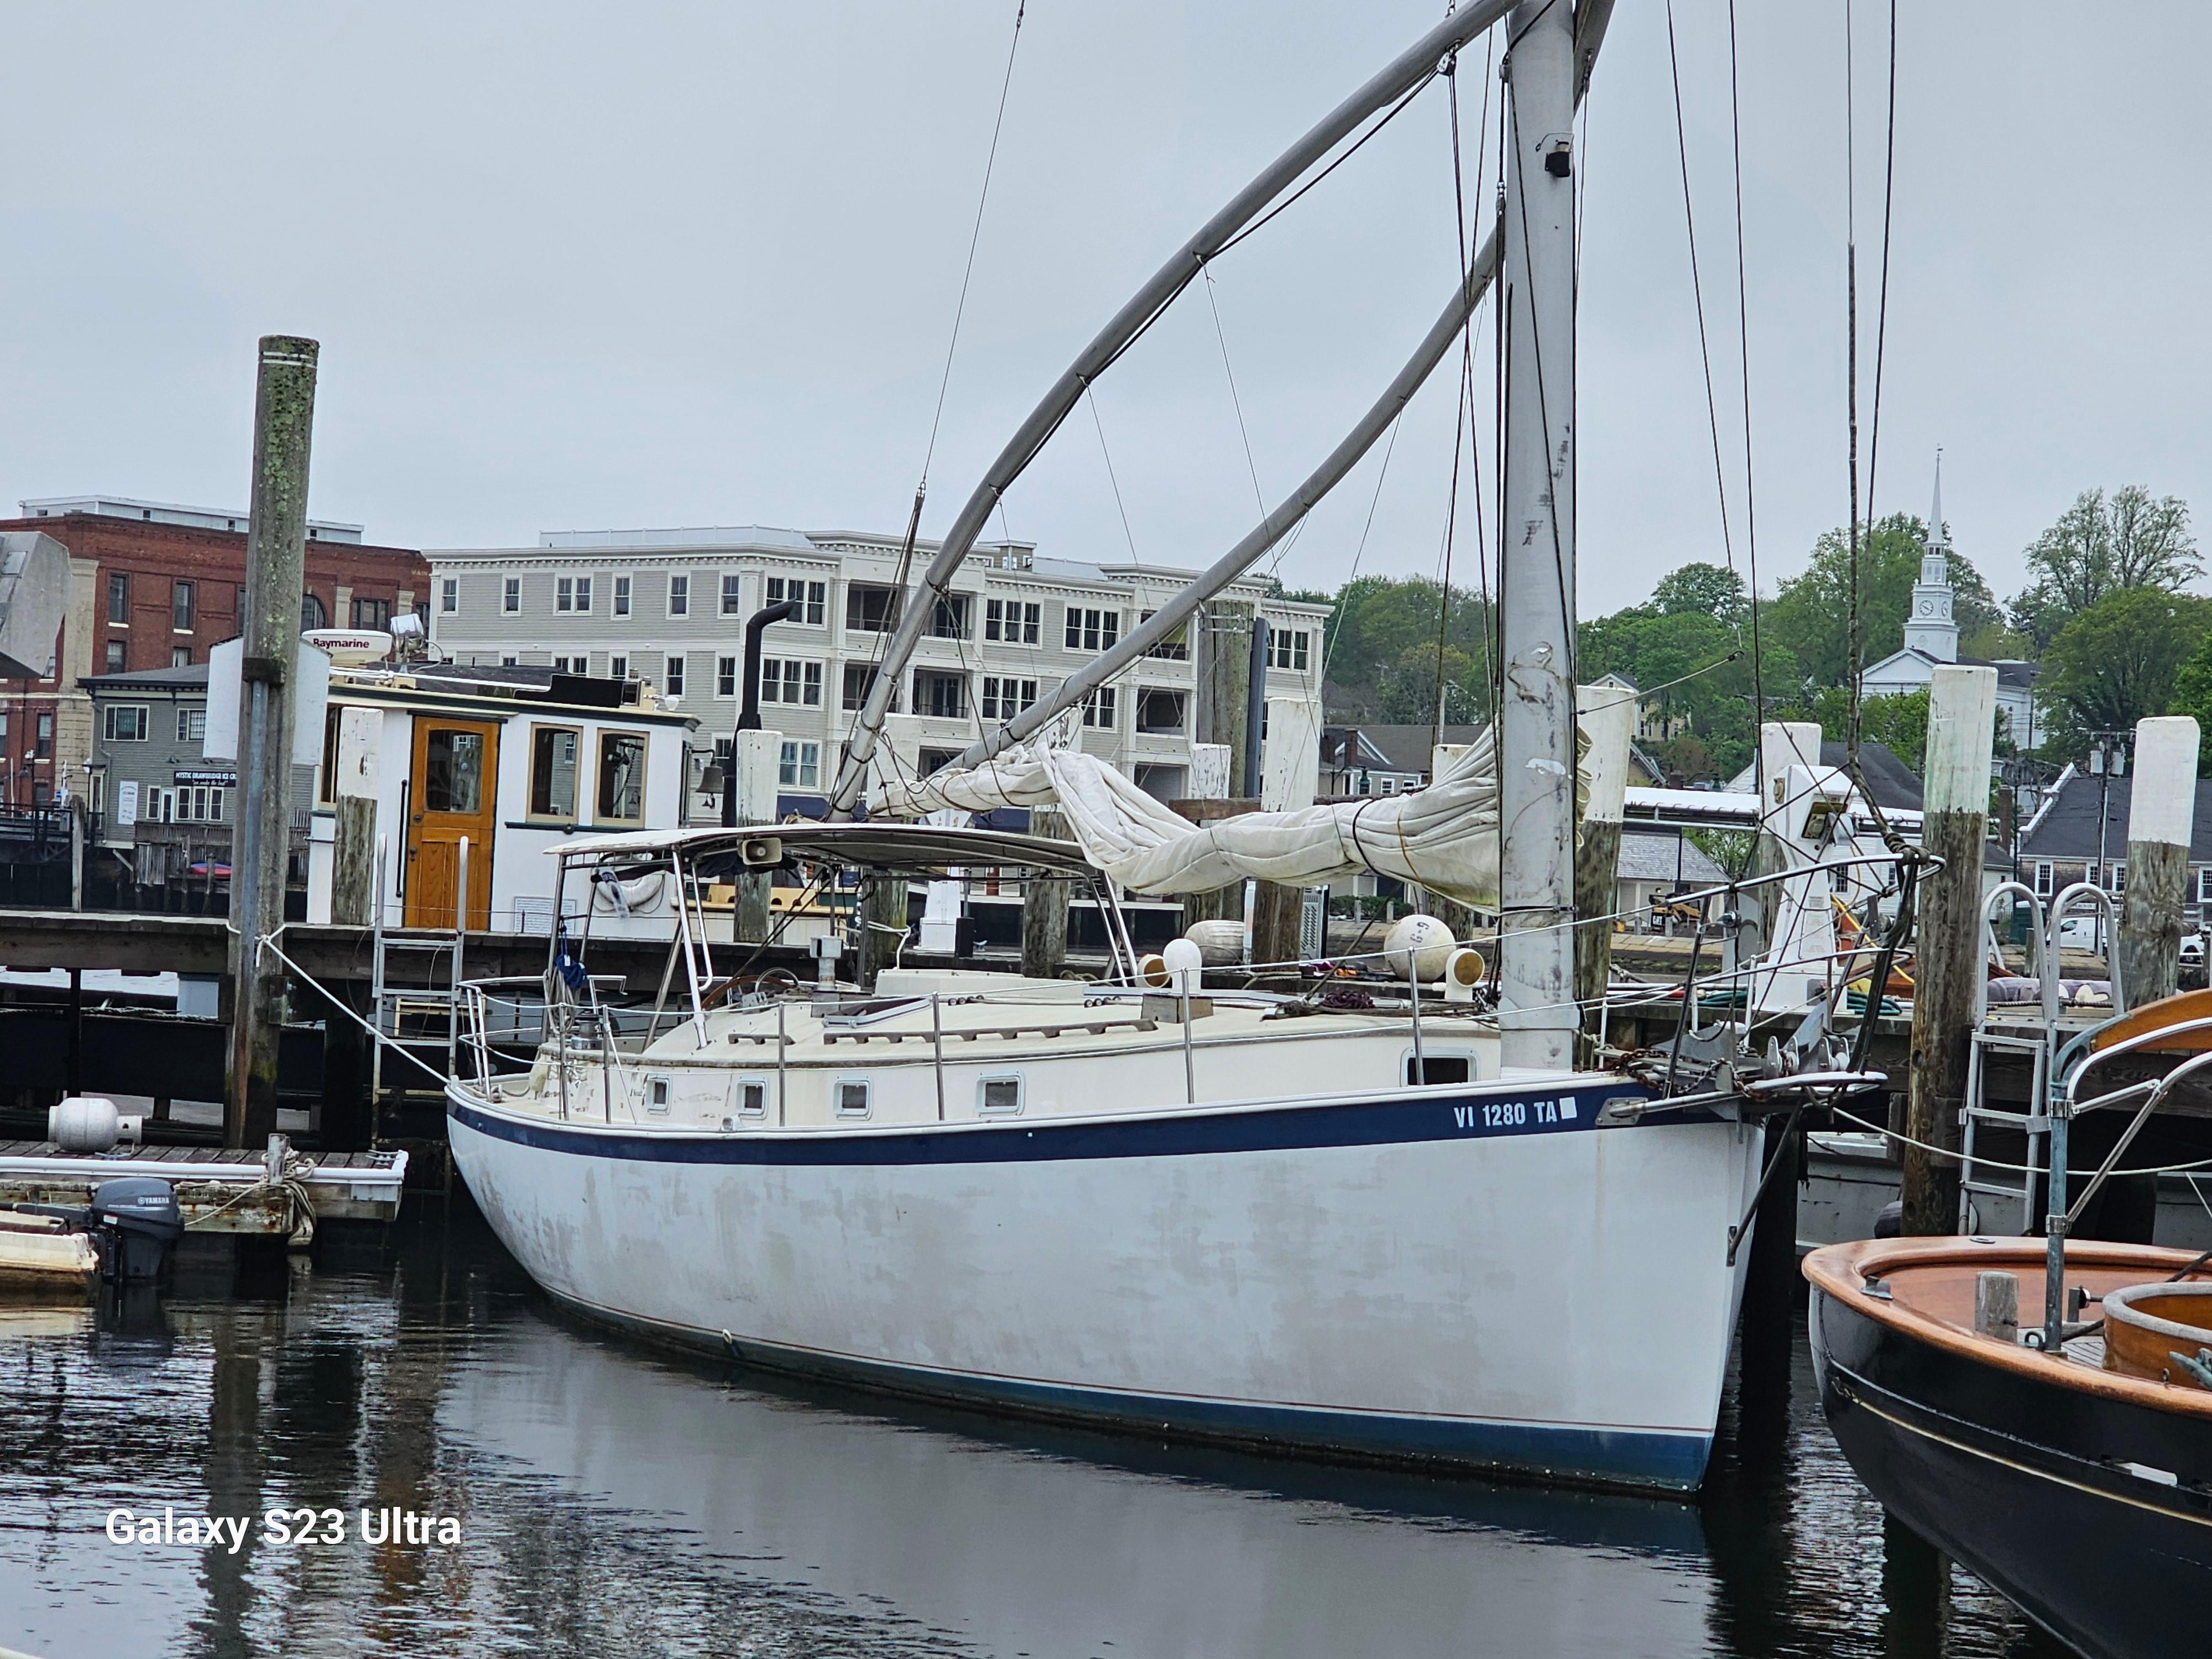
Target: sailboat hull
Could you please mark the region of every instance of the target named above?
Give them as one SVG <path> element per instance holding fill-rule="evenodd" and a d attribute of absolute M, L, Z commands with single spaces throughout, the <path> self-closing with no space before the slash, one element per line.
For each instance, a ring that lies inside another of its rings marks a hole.
<path fill-rule="evenodd" d="M 1756 1130 L 1713 1118 L 1596 1128 L 1599 1110 L 1629 1085 L 1583 1079 L 1021 1122 L 702 1135 L 528 1118 L 457 1082 L 447 1091 L 454 1158 L 501 1240 L 548 1292 L 591 1316 L 762 1366 L 829 1375 L 878 1388 L 1176 1436 L 1361 1460 L 1443 1463 L 1596 1484 L 1690 1490 L 1703 1480 L 1741 1281 L 1726 1247 L 1758 1174 Z"/>

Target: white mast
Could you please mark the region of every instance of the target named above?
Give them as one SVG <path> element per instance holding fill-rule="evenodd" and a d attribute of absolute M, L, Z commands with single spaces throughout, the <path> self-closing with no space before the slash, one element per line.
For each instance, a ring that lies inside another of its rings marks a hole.
<path fill-rule="evenodd" d="M 1504 684 L 1500 714 L 1501 863 L 1500 1011 L 1503 1062 L 1507 1066 L 1568 1070 L 1579 1018 L 1573 1000 L 1575 708 L 1575 190 L 1572 126 L 1577 83 L 1574 17 L 1566 0 L 1523 0 L 1510 15 L 1505 75 L 1510 97 L 1501 314 L 1507 331 L 1507 388 L 1499 580 Z"/>

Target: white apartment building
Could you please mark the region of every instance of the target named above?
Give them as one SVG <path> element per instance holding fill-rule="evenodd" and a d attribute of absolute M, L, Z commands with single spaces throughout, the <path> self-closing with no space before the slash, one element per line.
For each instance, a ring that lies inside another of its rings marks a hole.
<path fill-rule="evenodd" d="M 764 632 L 762 723 L 785 734 L 781 780 L 786 810 L 804 811 L 828 788 L 897 615 L 899 537 L 750 527 L 544 532 L 536 547 L 427 550 L 433 574 L 429 616 L 433 640 L 459 664 L 549 665 L 557 671 L 650 680 L 665 702 L 696 718 L 702 755 L 710 738 L 726 742 L 739 709 L 744 624 L 762 606 L 789 598 L 801 611 Z M 1194 572 L 1139 563 L 1096 564 L 1039 556 L 1031 544 L 1001 542 L 975 547 L 916 650 L 894 706 L 920 734 L 919 765 L 925 773 L 1045 695 L 1188 585 Z M 1187 637 L 1162 645 L 1117 684 L 1095 692 L 1082 713 L 1081 744 L 1163 800 L 1188 794 L 1195 704 L 1194 662 Z M 1224 597 L 1259 603 L 1272 630 L 1267 690 L 1273 696 L 1319 696 L 1326 606 L 1268 598 L 1266 583 L 1252 579 Z M 938 545 L 918 542 L 906 585 L 911 588 Z"/>

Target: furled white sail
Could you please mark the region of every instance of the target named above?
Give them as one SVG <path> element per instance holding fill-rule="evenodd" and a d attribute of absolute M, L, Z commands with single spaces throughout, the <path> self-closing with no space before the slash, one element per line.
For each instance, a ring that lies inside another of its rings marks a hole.
<path fill-rule="evenodd" d="M 1070 747 L 1019 745 L 975 768 L 943 769 L 918 782 L 881 781 L 870 801 L 872 813 L 910 819 L 947 806 L 971 811 L 1058 806 L 1090 860 L 1127 890 L 1155 894 L 1211 890 L 1249 878 L 1297 886 L 1317 885 L 1369 871 L 1404 880 L 1479 908 L 1494 908 L 1498 902 L 1498 786 L 1492 740 L 1486 730 L 1427 788 L 1408 794 L 1364 799 L 1279 812 L 1255 812 L 1198 826 L 1170 810 L 1108 763 Z"/>

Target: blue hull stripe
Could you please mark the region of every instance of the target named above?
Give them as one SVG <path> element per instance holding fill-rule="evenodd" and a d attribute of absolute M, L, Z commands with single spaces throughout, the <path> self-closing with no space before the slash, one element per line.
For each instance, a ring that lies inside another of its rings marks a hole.
<path fill-rule="evenodd" d="M 1352 1412 L 1155 1395 L 925 1370 L 764 1344 L 638 1319 L 556 1294 L 556 1299 L 584 1316 L 645 1337 L 718 1354 L 763 1370 L 823 1377 L 899 1395 L 962 1402 L 1024 1415 L 1170 1435 L 1182 1439 L 1389 1464 L 1447 1464 L 1554 1480 L 1689 1492 L 1701 1485 L 1711 1449 L 1711 1436 Z"/>
<path fill-rule="evenodd" d="M 957 1164 L 1186 1156 L 1511 1138 L 1589 1132 L 1607 1101 L 1646 1099 L 1648 1091 L 1633 1083 L 1616 1081 L 1577 1088 L 1538 1085 L 1513 1092 L 1460 1092 L 1433 1087 L 1407 1097 L 1276 1106 L 1187 1109 L 1119 1120 L 947 1124 L 915 1131 L 830 1127 L 693 1133 L 674 1130 L 634 1133 L 523 1120 L 484 1110 L 448 1091 L 448 1111 L 453 1121 L 492 1138 L 540 1150 L 638 1162 L 777 1166 Z M 1684 1113 L 1668 1122 L 1717 1121 L 1711 1113 Z"/>

